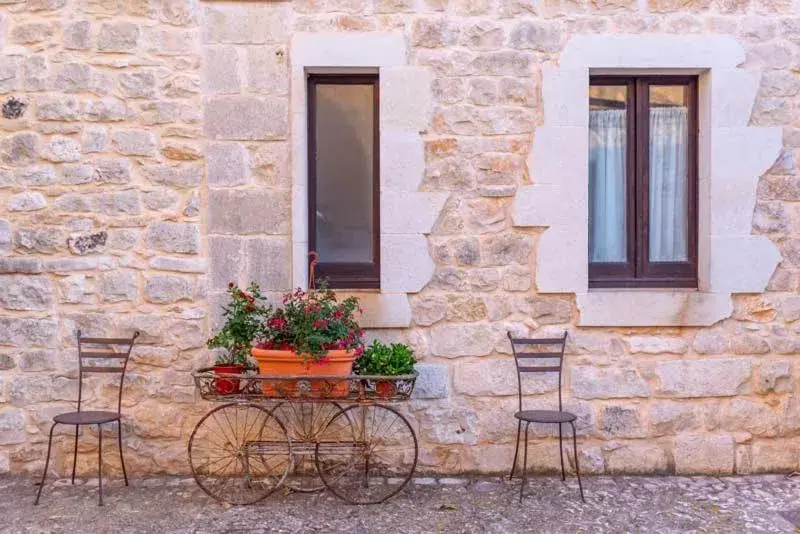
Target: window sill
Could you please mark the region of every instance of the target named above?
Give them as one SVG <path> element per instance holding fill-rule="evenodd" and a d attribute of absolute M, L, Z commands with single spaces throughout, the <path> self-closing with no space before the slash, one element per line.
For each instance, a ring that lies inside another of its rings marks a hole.
<path fill-rule="evenodd" d="M 690 326 L 709 326 L 731 315 L 732 305 L 730 294 L 701 292 L 695 289 L 641 289 L 627 290 L 601 289 L 577 294 L 576 299 L 580 313 L 579 326 L 610 327 Z"/>

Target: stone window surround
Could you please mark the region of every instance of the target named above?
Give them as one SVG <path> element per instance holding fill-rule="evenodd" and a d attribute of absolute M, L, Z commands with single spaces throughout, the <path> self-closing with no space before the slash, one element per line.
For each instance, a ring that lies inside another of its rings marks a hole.
<path fill-rule="evenodd" d="M 776 246 L 765 236 L 750 234 L 758 180 L 776 159 L 782 146 L 782 133 L 779 127 L 757 127 L 747 126 L 760 82 L 760 72 L 738 68 L 745 60 L 744 50 L 733 37 L 720 35 L 589 35 L 571 37 L 555 66 L 544 67 L 542 93 L 545 123 L 537 129 L 528 164 L 533 184 L 519 187 L 514 201 L 513 218 L 515 226 L 548 227 L 540 237 L 536 257 L 535 280 L 539 293 L 575 293 L 580 315 L 579 326 L 708 326 L 732 314 L 731 293 L 762 293 L 781 258 Z M 588 289 L 588 91 L 590 74 L 697 74 L 699 78 L 699 153 L 698 290 L 656 289 Z"/>
<path fill-rule="evenodd" d="M 431 279 L 435 267 L 429 251 L 426 235 L 430 233 L 448 196 L 440 192 L 422 192 L 418 190 L 424 174 L 424 146 L 420 133 L 428 128 L 431 106 L 431 74 L 423 68 L 408 66 L 405 39 L 402 34 L 389 32 L 301 33 L 293 35 L 290 58 L 291 68 L 292 206 L 292 281 L 294 287 L 307 287 L 308 224 L 307 113 L 306 73 L 377 71 L 379 76 L 380 186 L 380 290 L 357 291 L 365 313 L 361 322 L 366 328 L 403 328 L 411 325 L 411 313 L 408 294 L 420 291 Z"/>

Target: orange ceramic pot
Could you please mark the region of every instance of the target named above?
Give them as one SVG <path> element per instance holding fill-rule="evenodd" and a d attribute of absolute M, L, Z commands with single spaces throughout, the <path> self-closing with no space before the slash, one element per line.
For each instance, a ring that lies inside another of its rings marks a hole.
<path fill-rule="evenodd" d="M 350 375 L 356 357 L 354 351 L 340 350 L 329 350 L 324 362 L 314 362 L 310 356 L 305 359 L 293 351 L 252 348 L 251 353 L 253 357 L 258 363 L 260 375 L 287 376 L 340 376 L 345 377 Z M 311 392 L 297 392 L 297 381 L 275 381 L 263 380 L 264 395 L 271 397 L 301 396 L 305 393 L 318 397 L 343 397 L 348 395 L 348 381 L 327 380 L 311 381 Z"/>

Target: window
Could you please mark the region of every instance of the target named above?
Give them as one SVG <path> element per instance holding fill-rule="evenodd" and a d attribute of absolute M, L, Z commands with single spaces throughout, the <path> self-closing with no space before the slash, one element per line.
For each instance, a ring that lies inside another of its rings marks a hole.
<path fill-rule="evenodd" d="M 617 75 L 591 78 L 589 96 L 589 287 L 697 287 L 697 85 L 695 77 L 662 76 L 623 77 Z"/>
<path fill-rule="evenodd" d="M 314 276 L 318 279 L 326 279 L 330 288 L 354 289 L 379 287 L 379 145 L 378 122 L 378 74 L 319 75 L 308 74 L 309 196 L 309 248 L 320 255 Z"/>

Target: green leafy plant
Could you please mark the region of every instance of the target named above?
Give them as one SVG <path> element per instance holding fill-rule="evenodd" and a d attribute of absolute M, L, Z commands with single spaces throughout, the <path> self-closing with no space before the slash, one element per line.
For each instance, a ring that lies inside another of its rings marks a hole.
<path fill-rule="evenodd" d="M 413 349 L 402 343 L 384 344 L 375 339 L 365 350 L 363 355 L 355 362 L 354 371 L 361 375 L 405 375 L 413 373 L 416 360 Z"/>
<path fill-rule="evenodd" d="M 229 304 L 223 308 L 224 325 L 215 336 L 208 340 L 207 344 L 209 348 L 221 348 L 226 350 L 218 354 L 215 360 L 215 365 L 240 365 L 250 368 L 250 351 L 254 341 L 258 338 L 263 330 L 264 322 L 271 312 L 272 308 L 260 292 L 259 284 L 252 281 L 246 291 L 238 287 L 235 283 L 231 282 L 228 287 Z"/>
<path fill-rule="evenodd" d="M 356 314 L 361 312 L 357 298 L 351 297 L 338 301 L 333 291 L 323 288 L 306 292 L 300 289 L 285 294 L 282 307 L 270 310 L 259 333 L 256 345 L 259 349 L 290 350 L 304 358 L 316 362 L 324 361 L 328 350 L 353 350 L 358 358 L 364 350 L 363 336 L 364 332 L 355 320 Z"/>

